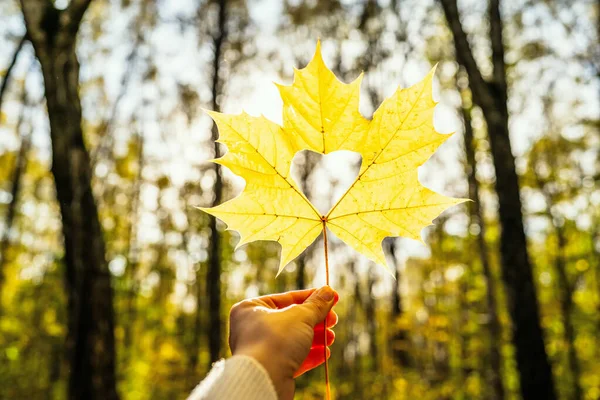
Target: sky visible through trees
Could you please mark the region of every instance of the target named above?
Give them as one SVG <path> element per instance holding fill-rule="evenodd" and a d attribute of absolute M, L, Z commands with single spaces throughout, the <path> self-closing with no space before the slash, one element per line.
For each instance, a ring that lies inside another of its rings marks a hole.
<path fill-rule="evenodd" d="M 359 111 L 367 118 L 397 87 L 416 84 L 437 62 L 435 127 L 442 133 L 457 132 L 418 172 L 423 185 L 449 196 L 477 198 L 477 208 L 466 204 L 447 211 L 422 233 L 425 245 L 409 239 L 385 239 L 384 248 L 397 280 L 334 238 L 330 242 L 331 285 L 341 293 L 330 371 L 335 398 L 524 399 L 544 386 L 545 398 L 600 399 L 600 78 L 599 3 L 595 0 L 558 1 L 390 0 L 335 1 L 215 0 L 157 1 L 145 0 L 0 1 L 0 292 L 0 399 L 95 398 L 152 399 L 184 398 L 217 357 L 227 356 L 227 314 L 231 305 L 245 297 L 324 284 L 325 277 L 321 238 L 276 279 L 279 245 L 260 241 L 234 250 L 238 237 L 195 208 L 228 200 L 240 192 L 244 182 L 225 168 L 217 170 L 208 160 L 214 156 L 212 121 L 201 108 L 261 115 L 281 124 L 281 101 L 275 83 L 291 84 L 293 68 L 306 66 L 320 37 L 325 63 L 346 83 L 365 71 Z M 295 156 L 292 174 L 316 208 L 327 210 L 356 178 L 359 156 L 343 150 L 324 157 L 304 152 Z M 323 370 L 318 369 L 298 379 L 298 398 L 323 398 Z"/>

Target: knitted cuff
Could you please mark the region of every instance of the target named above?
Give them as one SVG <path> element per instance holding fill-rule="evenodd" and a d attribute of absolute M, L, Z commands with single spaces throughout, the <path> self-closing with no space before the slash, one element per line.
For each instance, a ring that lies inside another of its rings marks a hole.
<path fill-rule="evenodd" d="M 188 400 L 225 400 L 229 399 L 242 400 L 277 400 L 276 392 L 273 384 L 267 372 L 261 364 L 253 358 L 246 356 L 234 356 L 228 359 L 216 362 L 208 375 L 194 390 L 188 398 Z"/>

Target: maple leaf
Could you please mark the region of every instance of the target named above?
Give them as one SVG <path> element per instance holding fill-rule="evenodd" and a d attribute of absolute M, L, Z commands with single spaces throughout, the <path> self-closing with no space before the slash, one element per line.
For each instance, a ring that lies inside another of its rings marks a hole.
<path fill-rule="evenodd" d="M 219 128 L 219 141 L 227 146 L 228 153 L 214 161 L 230 169 L 245 180 L 246 186 L 239 196 L 216 207 L 201 209 L 224 221 L 230 229 L 238 231 L 241 237 L 238 246 L 256 240 L 271 240 L 279 242 L 282 248 L 278 273 L 328 228 L 343 241 L 378 264 L 387 267 L 381 241 L 388 236 L 404 236 L 421 241 L 420 232 L 447 208 L 466 200 L 447 197 L 429 190 L 419 183 L 417 170 L 450 135 L 438 134 L 433 127 L 433 114 L 436 103 L 432 97 L 432 84 L 435 68 L 420 82 L 406 89 L 399 89 L 378 108 L 370 122 L 358 112 L 360 77 L 351 84 L 341 83 L 324 64 L 318 43 L 315 55 L 306 68 L 296 71 L 292 86 L 278 86 L 284 103 L 282 127 L 262 117 L 254 117 L 247 114 L 233 115 L 209 112 Z M 310 150 L 324 154 L 339 150 L 350 150 L 362 154 L 362 163 L 357 179 L 325 216 L 321 215 L 304 195 L 290 175 L 291 161 L 295 153 L 302 150 Z"/>
<path fill-rule="evenodd" d="M 356 151 L 364 142 L 368 129 L 369 121 L 358 112 L 360 85 L 362 78 L 362 73 L 352 84 L 343 84 L 325 65 L 321 55 L 319 41 L 312 60 L 304 69 L 295 70 L 293 84 L 289 86 L 277 85 L 283 101 L 283 120 L 285 131 L 294 136 L 302 149 L 308 149 L 319 153 L 326 154 L 339 150 L 347 150 Z"/>
<path fill-rule="evenodd" d="M 270 240 L 279 242 L 282 247 L 279 272 L 315 240 L 322 230 L 322 223 L 320 214 L 301 191 L 290 175 L 291 162 L 295 153 L 300 150 L 295 140 L 278 125 L 262 117 L 254 117 L 244 113 L 240 115 L 229 115 L 213 112 L 209 112 L 219 128 L 219 141 L 227 146 L 228 152 L 222 157 L 213 161 L 231 169 L 232 172 L 244 178 L 247 183 L 242 193 L 233 199 L 213 208 L 200 208 L 204 211 L 221 219 L 232 229 L 237 230 L 241 238 L 236 248 L 246 243 L 256 240 Z"/>

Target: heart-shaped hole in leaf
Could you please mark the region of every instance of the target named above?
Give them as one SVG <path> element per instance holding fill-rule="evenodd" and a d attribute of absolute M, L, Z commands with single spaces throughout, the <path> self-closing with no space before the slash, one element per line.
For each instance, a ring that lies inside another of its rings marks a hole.
<path fill-rule="evenodd" d="M 333 152 L 325 155 L 308 150 L 304 150 L 296 154 L 292 161 L 291 176 L 308 199 L 322 215 L 326 215 L 333 206 L 350 187 L 357 178 L 362 158 L 359 153 L 343 150 Z"/>

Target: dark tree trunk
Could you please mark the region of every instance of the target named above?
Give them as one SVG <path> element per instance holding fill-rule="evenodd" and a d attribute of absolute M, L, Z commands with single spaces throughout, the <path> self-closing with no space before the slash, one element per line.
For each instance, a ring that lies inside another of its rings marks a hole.
<path fill-rule="evenodd" d="M 47 400 L 53 400 L 54 396 L 53 395 L 55 386 L 59 383 L 60 379 L 60 375 L 62 350 L 62 346 L 57 344 L 53 344 L 50 350 L 49 362 L 47 367 L 49 372 L 48 377 Z"/>
<path fill-rule="evenodd" d="M 392 346 L 391 353 L 397 365 L 405 367 L 409 365 L 408 342 L 408 337 L 407 332 L 404 326 L 399 326 L 398 322 L 404 313 L 402 297 L 400 286 L 401 278 L 402 274 L 401 270 L 401 266 L 396 257 L 398 243 L 398 239 L 388 239 L 388 253 L 394 267 L 394 275 L 396 279 L 393 283 L 394 285 L 392 293 L 392 336 L 391 340 Z"/>
<path fill-rule="evenodd" d="M 206 281 L 208 298 L 208 316 L 209 320 L 208 333 L 208 341 L 210 357 L 209 366 L 221 357 L 223 323 L 221 315 L 221 236 L 217 226 L 217 222 L 215 216 L 209 216 L 210 220 L 209 225 L 211 236 L 208 254 L 208 268 Z M 219 111 L 220 107 L 218 97 L 221 93 L 222 83 L 220 76 L 220 66 L 223 48 L 227 38 L 226 26 L 227 14 L 227 0 L 220 0 L 218 4 L 219 8 L 217 29 L 213 42 L 214 51 L 212 88 L 212 110 Z M 218 205 L 221 201 L 223 184 L 220 165 L 214 163 L 215 181 L 213 188 L 214 196 L 212 206 Z M 213 123 L 212 132 L 212 139 L 214 143 L 214 154 L 217 159 L 220 155 L 219 145 L 216 141 L 218 137 L 217 127 Z"/>
<path fill-rule="evenodd" d="M 188 354 L 188 381 L 187 385 L 191 391 L 197 383 L 197 369 L 200 353 L 202 334 L 202 305 L 204 297 L 203 284 L 203 263 L 199 263 L 195 265 L 195 279 L 194 286 L 196 297 L 196 311 L 192 323 L 191 339 Z M 191 185 L 186 185 L 183 190 L 181 196 L 184 200 L 185 212 L 188 223 L 188 230 L 182 234 L 182 248 L 188 255 L 190 251 L 189 240 L 193 224 L 192 223 L 193 220 L 189 210 L 191 210 L 189 198 L 195 191 Z M 186 331 L 190 331 L 186 326 Z"/>
<path fill-rule="evenodd" d="M 365 308 L 364 307 L 360 285 L 360 280 L 358 277 L 356 265 L 354 261 L 350 261 L 349 266 L 350 276 L 355 277 L 353 284 L 353 294 L 351 301 L 352 304 L 349 308 L 348 322 L 350 323 L 350 338 L 348 342 L 352 343 L 356 346 L 358 346 L 360 333 L 365 330 L 361 327 L 356 329 L 358 318 L 358 311 Z M 357 377 L 352 380 L 352 384 L 353 392 L 358 393 L 362 392 L 364 377 L 362 370 L 362 356 L 356 352 L 354 354 L 352 369 L 349 373 L 352 376 Z"/>
<path fill-rule="evenodd" d="M 377 331 L 376 300 L 374 296 L 373 290 L 375 283 L 374 274 L 371 268 L 368 270 L 367 289 L 364 304 L 365 317 L 367 322 L 367 328 L 370 339 L 369 345 L 370 354 L 370 358 L 373 362 L 372 370 L 377 371 L 380 369 L 378 340 Z"/>
<path fill-rule="evenodd" d="M 556 237 L 557 237 L 557 254 L 555 262 L 555 267 L 558 279 L 559 289 L 559 299 L 562 313 L 565 339 L 567 346 L 567 354 L 568 364 L 571 371 L 572 379 L 573 400 L 581 400 L 583 397 L 583 391 L 580 383 L 581 371 L 575 343 L 576 336 L 572 317 L 573 301 L 573 287 L 569 281 L 567 274 L 564 256 L 564 252 L 566 247 L 566 239 L 563 229 L 554 222 L 553 223 Z"/>
<path fill-rule="evenodd" d="M 19 199 L 22 177 L 26 169 L 28 158 L 28 154 L 31 144 L 31 132 L 27 132 L 26 134 L 22 134 L 22 141 L 15 161 L 15 165 L 12 176 L 11 199 L 5 216 L 4 225 L 4 233 L 0 241 L 0 315 L 2 311 L 1 297 L 2 299 L 2 288 L 4 280 L 4 271 L 7 264 L 7 256 L 10 245 L 10 237 L 17 209 Z M 26 100 L 25 88 L 23 88 L 23 104 L 17 125 L 17 133 L 21 134 L 25 112 L 27 107 Z"/>
<path fill-rule="evenodd" d="M 431 272 L 435 271 L 439 273 L 439 277 L 436 281 L 436 286 L 433 290 L 432 294 L 435 299 L 432 306 L 429 307 L 429 315 L 438 315 L 445 311 L 440 309 L 440 305 L 448 301 L 451 293 L 441 289 L 445 287 L 446 281 L 443 272 L 448 264 L 448 257 L 444 250 L 444 243 L 446 235 L 445 228 L 447 217 L 440 217 L 432 233 L 433 238 L 431 247 L 432 259 L 432 269 L 425 274 L 431 280 Z M 452 367 L 450 362 L 451 344 L 446 340 L 442 340 L 434 336 L 431 339 L 430 351 L 432 360 L 429 381 L 438 388 L 451 378 Z M 449 333 L 449 326 L 445 328 L 440 327 L 436 328 Z M 445 400 L 449 397 L 440 397 Z M 424 294 L 426 292 L 423 287 Z"/>
<path fill-rule="evenodd" d="M 298 268 L 296 278 L 296 283 L 295 285 L 297 290 L 301 290 L 307 288 L 305 287 L 306 263 L 306 255 L 304 251 L 298 258 L 296 263 Z"/>
<path fill-rule="evenodd" d="M 554 266 L 558 290 L 558 296 L 562 317 L 562 321 L 564 329 L 564 338 L 567 348 L 567 361 L 571 372 L 572 384 L 572 400 L 579 400 L 583 398 L 583 391 L 580 382 L 581 372 L 580 365 L 575 346 L 575 332 L 572 317 L 574 287 L 570 282 L 566 269 L 565 251 L 567 244 L 567 239 L 563 228 L 559 220 L 559 216 L 553 212 L 553 207 L 556 202 L 554 196 L 547 188 L 547 182 L 545 182 L 536 174 L 537 185 L 541 190 L 544 196 L 546 204 L 545 214 L 553 229 L 556 240 L 556 256 L 554 260 Z"/>
<path fill-rule="evenodd" d="M 457 60 L 467 72 L 474 101 L 481 108 L 487 124 L 490 143 L 496 174 L 496 188 L 499 204 L 499 217 L 501 229 L 500 244 L 502 275 L 505 285 L 513 330 L 513 341 L 520 378 L 521 395 L 525 399 L 542 398 L 551 400 L 556 398 L 552 373 L 545 347 L 543 331 L 541 326 L 536 291 L 527 246 L 523 223 L 519 184 L 509 138 L 507 100 L 507 89 L 502 38 L 502 23 L 499 7 L 499 0 L 490 0 L 489 10 L 490 40 L 492 47 L 493 81 L 487 82 L 483 77 L 475 61 L 466 35 L 461 24 L 456 0 L 440 0 L 453 35 Z"/>
<path fill-rule="evenodd" d="M 477 370 L 473 361 L 478 357 L 470 357 L 471 352 L 470 345 L 472 342 L 474 335 L 472 331 L 468 329 L 464 329 L 468 324 L 472 317 L 472 304 L 467 295 L 473 286 L 473 280 L 474 272 L 472 268 L 467 268 L 461 277 L 456 281 L 456 295 L 457 315 L 454 319 L 454 331 L 453 335 L 456 336 L 457 347 L 456 354 L 460 357 L 460 361 L 454 369 L 455 373 L 455 381 L 460 387 L 467 381 L 472 373 Z M 490 393 L 490 399 L 494 398 L 494 393 Z M 488 370 L 481 367 L 485 374 Z"/>
<path fill-rule="evenodd" d="M 142 122 L 138 138 L 138 168 L 136 177 L 131 192 L 131 198 L 130 221 L 128 236 L 128 264 L 126 272 L 127 291 L 126 306 L 126 320 L 124 326 L 124 333 L 123 344 L 127 355 L 126 360 L 131 356 L 131 345 L 133 341 L 133 334 L 136 316 L 136 301 L 138 290 L 136 275 L 139 265 L 140 247 L 137 239 L 138 233 L 140 191 L 143 180 L 143 171 L 145 163 L 144 154 L 144 127 Z"/>
<path fill-rule="evenodd" d="M 193 330 L 192 347 L 190 351 L 189 366 L 190 376 L 194 376 L 198 365 L 201 345 L 202 327 L 202 309 L 201 305 L 205 294 L 204 294 L 201 283 L 203 278 L 202 275 L 202 270 L 199 264 L 196 273 L 196 310 L 193 323 Z M 197 380 L 194 377 L 192 389 L 197 384 Z"/>
<path fill-rule="evenodd" d="M 501 327 L 498 316 L 498 310 L 496 298 L 496 286 L 489 260 L 489 253 L 485 239 L 486 228 L 481 208 L 479 190 L 479 183 L 476 177 L 476 165 L 474 136 L 471 121 L 471 115 L 470 108 L 465 107 L 464 100 L 461 109 L 464 122 L 464 143 L 467 166 L 467 173 L 469 192 L 469 198 L 474 201 L 469 203 L 470 224 L 476 224 L 479 228 L 476 238 L 477 251 L 487 288 L 486 295 L 486 300 L 489 318 L 489 349 L 490 365 L 488 381 L 491 388 L 490 398 L 500 400 L 504 398 L 504 388 L 502 380 L 502 363 L 500 351 L 502 343 L 501 336 Z"/>
<path fill-rule="evenodd" d="M 79 64 L 76 53 L 75 38 L 82 18 L 89 4 L 89 0 L 71 0 L 67 9 L 61 11 L 54 8 L 51 3 L 44 0 L 21 0 L 28 36 L 32 43 L 42 68 L 52 144 L 52 168 L 62 219 L 65 252 L 64 259 L 68 305 L 67 357 L 69 372 L 68 399 L 117 399 L 115 369 L 113 293 L 105 255 L 105 246 L 91 185 L 92 176 L 89 156 L 83 140 L 81 103 L 79 96 Z"/>

